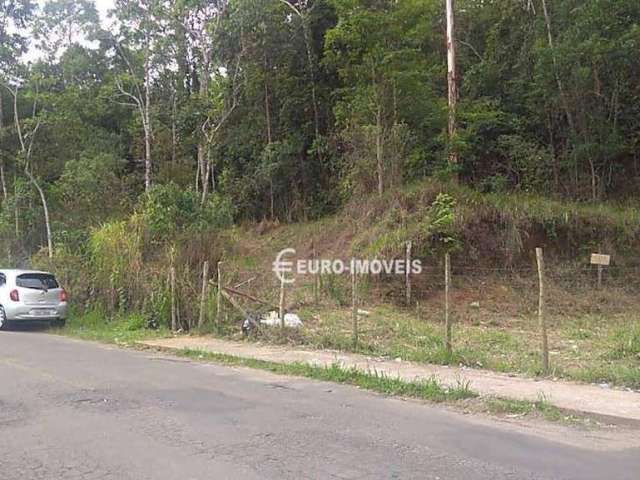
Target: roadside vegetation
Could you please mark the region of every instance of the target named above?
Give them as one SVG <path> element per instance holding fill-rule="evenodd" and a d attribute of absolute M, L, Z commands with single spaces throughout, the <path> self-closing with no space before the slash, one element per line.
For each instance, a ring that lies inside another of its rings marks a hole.
<path fill-rule="evenodd" d="M 570 425 L 582 426 L 595 425 L 592 419 L 583 415 L 565 412 L 551 404 L 543 397 L 534 402 L 502 398 L 484 398 L 483 406 L 487 412 L 493 415 L 511 418 L 520 418 L 530 416 L 537 416 L 549 422 L 562 423 Z"/>
<path fill-rule="evenodd" d="M 172 353 L 198 361 L 208 361 L 224 365 L 245 367 L 263 370 L 281 375 L 298 376 L 323 381 L 345 384 L 387 395 L 418 399 L 436 403 L 445 403 L 461 410 L 486 413 L 496 417 L 515 418 L 539 418 L 545 421 L 580 427 L 598 426 L 598 422 L 585 415 L 574 412 L 565 412 L 549 403 L 542 395 L 537 401 L 516 400 L 498 397 L 480 397 L 470 388 L 468 383 L 462 381 L 453 386 L 443 386 L 435 377 L 419 382 L 412 382 L 391 377 L 375 372 L 364 372 L 354 369 L 346 369 L 336 364 L 326 367 L 322 367 L 299 363 L 281 363 L 245 358 L 190 349 L 183 349 Z"/>
<path fill-rule="evenodd" d="M 411 382 L 392 377 L 376 372 L 363 372 L 354 368 L 346 369 L 337 364 L 326 367 L 315 366 L 304 363 L 280 363 L 239 357 L 196 350 L 185 349 L 177 352 L 179 355 L 199 360 L 205 360 L 227 365 L 241 366 L 263 370 L 278 374 L 304 377 L 319 380 L 351 385 L 361 388 L 389 395 L 421 399 L 439 403 L 444 402 L 452 402 L 477 397 L 477 394 L 472 391 L 467 383 L 463 382 L 451 387 L 442 385 L 435 377 L 422 381 Z"/>
<path fill-rule="evenodd" d="M 467 188 L 429 181 L 383 197 L 348 204 L 342 212 L 314 222 L 287 225 L 265 222 L 199 232 L 156 216 L 158 212 L 176 211 L 161 203 L 148 202 L 129 220 L 92 230 L 87 267 L 74 262 L 41 260 L 43 268 L 56 270 L 74 294 L 73 300 L 81 316 L 69 324 L 90 337 L 92 329 L 117 328 L 120 342 L 141 335 L 154 335 L 153 328 L 160 327 L 159 334 L 169 333 L 171 313 L 170 265 L 176 266 L 176 302 L 180 329 L 236 339 L 245 338 L 239 329 L 244 317 L 223 298 L 221 319 L 217 319 L 216 271 L 212 266 L 204 326 L 197 326 L 203 260 L 221 267 L 225 285 L 245 284 L 240 288 L 277 308 L 279 284 L 270 267 L 279 249 L 295 245 L 300 257 L 315 255 L 328 258 L 354 255 L 383 258 L 401 257 L 405 239 L 414 242 L 414 255 L 423 261 L 425 272 L 414 279 L 412 306 L 405 305 L 403 278 L 362 277 L 360 286 L 361 308 L 368 313 L 360 316 L 358 346 L 353 345 L 349 278 L 345 276 L 324 276 L 316 304 L 313 277 L 300 277 L 287 292 L 286 309 L 299 315 L 304 325 L 298 329 L 263 328 L 249 336 L 250 340 L 350 351 L 414 361 L 465 366 L 533 376 L 543 375 L 540 363 L 537 312 L 537 280 L 530 256 L 536 237 L 554 246 L 547 267 L 549 285 L 547 305 L 552 377 L 640 389 L 640 321 L 637 316 L 640 281 L 629 253 L 637 243 L 636 226 L 627 222 L 636 215 L 635 209 L 587 206 L 526 196 L 507 199 L 477 194 Z M 445 351 L 443 338 L 443 238 L 457 245 L 452 251 L 453 274 L 451 312 L 454 321 L 453 352 Z M 595 271 L 586 264 L 589 250 L 603 240 L 602 231 L 609 231 L 615 241 L 609 243 L 617 258 L 599 291 L 595 285 Z M 266 311 L 270 308 L 239 298 L 248 311 Z M 386 218 L 392 215 L 405 220 L 395 229 Z M 446 208 L 436 202 L 445 194 L 454 202 Z M 517 208 L 526 197 L 528 209 Z M 486 241 L 497 247 L 487 250 Z"/>
<path fill-rule="evenodd" d="M 500 315 L 492 316 L 490 312 L 474 312 L 468 317 L 462 317 L 454 326 L 454 350 L 450 356 L 444 347 L 441 307 L 427 313 L 423 312 L 419 319 L 416 314 L 391 306 L 380 306 L 372 309 L 369 316 L 361 318 L 358 352 L 420 362 L 455 365 L 533 376 L 543 375 L 540 364 L 540 344 L 537 321 L 534 315 L 500 319 Z M 640 371 L 635 332 L 640 328 L 640 321 L 630 312 L 624 315 L 587 315 L 580 317 L 555 317 L 550 328 L 551 376 L 593 383 L 600 383 L 640 389 Z M 346 308 L 323 311 L 312 307 L 299 312 L 308 323 L 300 333 L 281 336 L 277 332 L 261 334 L 259 338 L 279 342 L 297 343 L 315 348 L 326 348 L 342 350 L 352 350 L 350 311 Z"/>
<path fill-rule="evenodd" d="M 109 316 L 102 310 L 95 309 L 80 313 L 72 311 L 66 323 L 65 327 L 52 329 L 54 332 L 78 338 L 127 346 L 132 346 L 136 342 L 147 339 L 161 337 L 170 335 L 170 331 L 164 326 L 156 328 L 148 328 L 147 322 L 143 315 L 137 313 L 129 314 L 117 314 L 113 316 Z"/>
<path fill-rule="evenodd" d="M 376 275 L 361 280 L 359 342 L 352 337 L 350 279 L 325 275 L 317 292 L 312 278 L 301 278 L 287 292 L 283 310 L 298 313 L 304 325 L 297 330 L 260 328 L 246 339 L 342 350 L 540 376 L 533 249 L 544 246 L 548 280 L 548 316 L 552 376 L 640 389 L 640 268 L 639 138 L 640 2 L 633 0 L 486 1 L 457 0 L 455 12 L 458 44 L 456 125 L 449 126 L 445 14 L 441 0 L 257 0 L 183 1 L 118 0 L 108 27 L 100 22 L 94 2 L 13 0 L 0 7 L 0 256 L 3 266 L 52 270 L 70 294 L 75 311 L 64 332 L 86 338 L 127 344 L 148 336 L 196 332 L 238 339 L 245 316 L 279 308 L 279 286 L 270 268 L 277 252 L 291 246 L 300 257 L 403 259 L 407 241 L 426 270 L 414 280 L 409 301 L 400 276 Z M 443 349 L 443 259 L 449 253 L 452 262 L 453 351 Z M 588 258 L 595 251 L 613 256 L 600 289 Z M 263 301 L 242 299 L 233 307 L 216 290 L 218 281 Z"/>

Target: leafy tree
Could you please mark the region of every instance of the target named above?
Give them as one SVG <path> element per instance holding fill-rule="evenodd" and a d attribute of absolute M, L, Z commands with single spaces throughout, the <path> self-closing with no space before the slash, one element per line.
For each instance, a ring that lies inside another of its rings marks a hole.
<path fill-rule="evenodd" d="M 431 41 L 435 38 L 431 20 L 437 4 L 429 0 L 414 0 L 403 2 L 378 2 L 347 0 L 333 0 L 339 23 L 326 36 L 327 56 L 325 62 L 336 67 L 344 85 L 335 111 L 337 122 L 343 129 L 343 137 L 355 157 L 365 160 L 356 173 L 360 176 L 367 170 L 375 170 L 376 189 L 380 195 L 403 176 L 402 158 L 411 152 L 404 150 L 407 126 L 411 134 L 422 135 L 425 131 L 434 134 L 442 128 L 442 101 L 437 98 L 427 60 L 433 53 Z M 400 159 L 389 153 L 401 151 Z M 376 145 L 371 150 L 367 145 Z"/>
<path fill-rule="evenodd" d="M 68 48 L 81 39 L 92 39 L 96 36 L 99 23 L 98 13 L 93 2 L 88 0 L 48 0 L 37 17 L 33 30 L 34 37 L 38 42 L 41 50 L 53 59 L 58 56 L 64 49 Z"/>

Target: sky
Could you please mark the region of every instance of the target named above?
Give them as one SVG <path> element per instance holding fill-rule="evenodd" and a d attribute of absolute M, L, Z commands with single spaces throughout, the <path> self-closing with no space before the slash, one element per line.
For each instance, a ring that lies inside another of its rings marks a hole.
<path fill-rule="evenodd" d="M 93 0 L 100 15 L 101 20 L 104 25 L 107 17 L 107 12 L 114 7 L 114 0 Z M 40 3 L 44 3 L 42 0 Z"/>

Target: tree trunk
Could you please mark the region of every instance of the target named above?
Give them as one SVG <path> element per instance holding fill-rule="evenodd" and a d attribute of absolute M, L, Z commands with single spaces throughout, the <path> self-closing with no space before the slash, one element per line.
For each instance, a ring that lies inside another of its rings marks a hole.
<path fill-rule="evenodd" d="M 152 167 L 151 150 L 151 134 L 148 128 L 144 128 L 145 142 L 145 191 L 148 192 L 151 187 L 151 171 Z"/>
<path fill-rule="evenodd" d="M 144 74 L 145 78 L 144 82 L 145 94 L 145 99 L 144 108 L 142 114 L 143 125 L 145 140 L 145 191 L 148 192 L 151 187 L 152 166 L 151 149 L 151 140 L 152 134 L 150 118 L 151 101 L 150 98 L 150 84 L 151 80 L 150 75 L 150 55 L 147 47 L 145 58 Z"/>
<path fill-rule="evenodd" d="M 17 104 L 18 92 L 17 87 L 12 93 L 13 97 L 14 123 L 18 135 L 20 146 L 20 150 L 24 163 L 24 173 L 32 184 L 36 189 L 39 195 L 43 209 L 46 231 L 48 251 L 49 258 L 53 258 L 53 245 L 51 228 L 48 205 L 44 192 L 30 170 L 30 157 L 35 136 L 40 124 L 39 120 L 30 133 L 29 144 L 25 144 L 25 137 L 22 132 Z M 15 207 L 16 237 L 19 238 L 19 220 L 17 202 L 17 194 L 16 196 Z M 37 96 L 32 109 L 34 118 L 36 114 L 36 108 Z M 16 187 L 16 183 L 14 179 L 14 190 Z"/>
<path fill-rule="evenodd" d="M 454 0 L 446 0 L 447 38 L 447 57 L 448 73 L 447 77 L 448 87 L 448 134 L 450 142 L 455 138 L 456 130 L 456 106 L 458 93 L 457 92 L 456 58 L 455 39 L 455 27 Z M 448 160 L 450 166 L 457 166 L 458 162 L 458 156 L 455 148 L 450 146 L 450 150 Z M 457 171 L 453 179 L 457 181 Z"/>
<path fill-rule="evenodd" d="M 265 71 L 264 82 L 265 98 L 264 96 L 265 108 L 266 133 L 267 135 L 267 145 L 271 145 L 272 141 L 271 111 L 269 87 L 267 75 L 268 69 L 268 63 L 266 53 L 264 54 L 264 65 Z M 270 214 L 271 221 L 274 219 L 274 198 L 273 177 L 273 173 L 270 171 L 269 178 L 269 192 Z"/>
<path fill-rule="evenodd" d="M 554 66 L 554 73 L 560 96 L 561 101 L 570 129 L 575 132 L 573 117 L 570 110 L 563 86 L 562 79 L 558 70 L 557 62 L 551 26 L 551 21 L 547 5 L 546 0 L 542 0 L 543 13 L 547 32 L 548 44 L 551 50 L 553 66 Z"/>
<path fill-rule="evenodd" d="M 177 135 L 176 121 L 177 103 L 177 89 L 173 91 L 172 106 L 171 125 L 172 141 L 172 153 L 171 157 L 173 166 L 175 165 L 177 157 L 177 140 L 178 142 Z"/>
<path fill-rule="evenodd" d="M 206 151 L 205 140 L 201 140 L 198 145 L 197 150 L 197 160 L 198 164 L 197 169 L 199 173 L 199 183 L 202 188 L 201 200 L 203 203 L 207 193 L 206 176 Z"/>
<path fill-rule="evenodd" d="M 382 107 L 381 103 L 379 101 L 376 114 L 376 154 L 378 192 L 381 196 L 384 192 L 384 183 L 383 144 Z"/>
<path fill-rule="evenodd" d="M 274 209 L 274 196 L 273 179 L 271 178 L 269 182 L 269 188 L 270 212 L 270 216 L 271 220 L 275 220 Z"/>
<path fill-rule="evenodd" d="M 8 197 L 5 178 L 5 169 L 4 158 L 0 151 L 0 181 L 2 189 L 3 196 L 3 200 L 6 201 L 7 197 Z M 0 142 L 2 142 L 4 135 L 4 126 L 3 119 L 4 113 L 3 108 L 2 95 L 0 95 Z"/>
<path fill-rule="evenodd" d="M 314 117 L 314 124 L 315 140 L 318 141 L 320 134 L 320 122 L 319 111 L 316 88 L 315 67 L 315 63 L 313 54 L 312 37 L 311 27 L 309 23 L 308 14 L 305 13 L 301 18 L 303 26 L 303 32 L 305 43 L 311 88 L 312 98 L 312 102 Z"/>
<path fill-rule="evenodd" d="M 48 205 L 44 192 L 31 172 L 27 169 L 25 169 L 25 173 L 32 184 L 36 189 L 39 195 L 43 209 L 44 215 L 45 224 L 47 240 L 48 252 L 48 257 L 53 259 L 53 244 Z"/>
<path fill-rule="evenodd" d="M 204 203 L 208 194 L 209 166 L 209 141 L 204 132 L 206 124 L 202 124 L 201 138 L 198 144 L 197 151 L 197 160 L 199 165 L 201 185 L 202 189 L 201 202 Z M 200 84 L 199 93 L 202 102 L 208 97 L 209 91 L 210 65 L 210 52 L 203 39 L 201 41 L 202 57 L 201 59 L 202 63 L 200 71 Z"/>
<path fill-rule="evenodd" d="M 209 147 L 207 144 L 205 147 L 205 160 L 204 165 L 205 169 L 205 175 L 203 181 L 203 185 L 201 201 L 203 205 L 206 201 L 209 191 L 209 183 L 211 172 L 211 165 Z"/>
<path fill-rule="evenodd" d="M 598 187 L 597 189 L 598 181 L 597 183 L 598 178 L 594 162 L 592 158 L 590 158 L 589 161 L 591 181 L 591 198 L 594 202 L 598 200 Z"/>
<path fill-rule="evenodd" d="M 549 135 L 549 142 L 552 158 L 552 164 L 554 183 L 554 187 L 557 192 L 560 185 L 560 176 L 559 178 L 560 167 L 556 150 L 552 119 L 549 114 L 547 117 L 547 127 Z"/>
<path fill-rule="evenodd" d="M 267 73 L 268 75 L 269 68 L 267 56 L 265 51 L 264 58 L 264 67 L 265 71 L 264 76 L 264 89 L 265 117 L 266 125 L 267 143 L 269 146 L 272 142 L 271 110 L 270 102 L 270 98 L 268 78 Z"/>
<path fill-rule="evenodd" d="M 5 177 L 5 171 L 4 158 L 0 158 L 0 181 L 2 189 L 3 196 L 3 200 L 6 201 L 8 196 Z"/>
<path fill-rule="evenodd" d="M 17 171 L 14 177 L 14 210 L 15 230 L 15 234 L 17 240 L 20 234 L 20 229 L 19 206 L 19 201 L 17 183 Z"/>

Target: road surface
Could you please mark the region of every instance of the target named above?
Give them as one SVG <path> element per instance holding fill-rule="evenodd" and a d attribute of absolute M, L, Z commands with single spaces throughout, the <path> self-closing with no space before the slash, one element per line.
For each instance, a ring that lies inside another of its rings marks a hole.
<path fill-rule="evenodd" d="M 498 422 L 485 420 L 417 402 L 387 398 L 346 386 L 268 374 L 264 372 L 194 362 L 150 352 L 137 352 L 35 332 L 0 332 L 0 480 L 111 479 L 115 480 L 264 479 L 581 479 L 640 479 L 640 449 L 621 443 L 593 449 L 587 438 L 573 444 Z"/>

